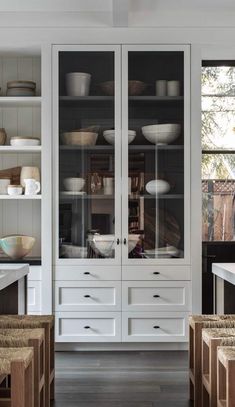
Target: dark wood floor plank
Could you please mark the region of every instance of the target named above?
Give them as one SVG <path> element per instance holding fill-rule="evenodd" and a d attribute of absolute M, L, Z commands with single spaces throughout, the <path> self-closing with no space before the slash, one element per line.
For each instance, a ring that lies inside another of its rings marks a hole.
<path fill-rule="evenodd" d="M 173 407 L 189 407 L 188 394 L 188 357 L 187 352 L 144 352 L 139 352 L 59 352 L 56 356 L 56 400 L 52 407 Z"/>

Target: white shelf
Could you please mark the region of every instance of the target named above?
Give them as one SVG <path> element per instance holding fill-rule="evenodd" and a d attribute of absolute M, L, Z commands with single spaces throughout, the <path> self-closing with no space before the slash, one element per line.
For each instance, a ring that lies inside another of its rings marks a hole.
<path fill-rule="evenodd" d="M 19 195 L 15 196 L 7 195 L 0 195 L 0 200 L 41 200 L 41 195 Z"/>
<path fill-rule="evenodd" d="M 0 107 L 25 107 L 40 106 L 41 102 L 41 98 L 40 96 L 28 97 L 19 97 L 21 96 L 16 97 L 10 96 L 0 96 Z"/>
<path fill-rule="evenodd" d="M 41 145 L 37 146 L 32 146 L 18 147 L 10 146 L 6 145 L 8 146 L 0 146 L 0 154 L 3 153 L 40 153 L 41 151 Z"/>

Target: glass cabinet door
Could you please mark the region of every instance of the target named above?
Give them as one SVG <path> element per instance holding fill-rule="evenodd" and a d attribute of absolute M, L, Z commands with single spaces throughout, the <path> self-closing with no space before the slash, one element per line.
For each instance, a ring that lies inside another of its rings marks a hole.
<path fill-rule="evenodd" d="M 153 263 L 158 260 L 173 259 L 184 259 L 187 244 L 186 239 L 186 230 L 188 226 L 186 220 L 189 201 L 186 190 L 185 171 L 186 157 L 189 153 L 188 144 L 189 134 L 187 122 L 189 100 L 187 95 L 189 91 L 186 72 L 187 68 L 185 51 L 168 47 L 145 47 L 131 46 L 124 49 L 123 56 L 123 62 L 126 66 L 123 82 L 123 105 L 128 113 L 123 122 L 123 138 L 125 145 L 123 153 L 123 172 L 127 174 L 123 204 L 124 211 L 128 211 L 123 222 L 124 238 L 124 255 L 126 263 L 131 263 L 132 259 Z"/>
<path fill-rule="evenodd" d="M 58 172 L 57 189 L 59 208 L 58 221 L 58 259 L 81 259 L 85 262 L 100 262 L 112 259 L 117 260 L 120 255 L 119 241 L 120 232 L 117 220 L 119 214 L 121 198 L 117 186 L 117 180 L 120 170 L 116 165 L 119 160 L 119 150 L 116 146 L 120 138 L 120 122 L 117 112 L 120 101 L 119 48 L 111 47 L 68 46 L 59 48 L 57 56 L 58 64 L 58 92 L 59 96 L 58 105 L 58 152 L 57 157 Z"/>

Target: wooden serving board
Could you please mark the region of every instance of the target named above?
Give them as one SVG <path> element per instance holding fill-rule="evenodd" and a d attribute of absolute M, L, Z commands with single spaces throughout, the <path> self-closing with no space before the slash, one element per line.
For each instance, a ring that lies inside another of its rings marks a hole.
<path fill-rule="evenodd" d="M 11 180 L 11 184 L 14 185 L 20 185 L 20 179 L 21 167 L 19 166 L 20 167 L 15 167 L 2 170 L 0 170 L 0 179 L 8 178 Z"/>

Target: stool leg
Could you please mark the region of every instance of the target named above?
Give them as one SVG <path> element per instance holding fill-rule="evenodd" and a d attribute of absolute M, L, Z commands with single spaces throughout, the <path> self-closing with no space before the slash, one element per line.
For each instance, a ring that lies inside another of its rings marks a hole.
<path fill-rule="evenodd" d="M 227 373 L 226 377 L 227 383 L 227 407 L 235 407 L 235 385 L 234 387 L 235 379 L 235 365 L 234 361 L 228 361 Z"/>
<path fill-rule="evenodd" d="M 40 348 L 39 341 L 36 339 L 30 339 L 29 342 L 29 346 L 34 348 L 34 407 L 40 407 L 40 393 L 39 389 L 40 377 L 40 351 L 39 346 Z"/>
<path fill-rule="evenodd" d="M 201 344 L 201 335 L 202 329 L 201 325 L 196 327 L 195 326 L 194 335 L 194 381 L 195 379 L 194 388 L 194 406 L 197 407 L 201 407 L 202 405 L 202 378 L 201 357 L 201 351 L 202 353 Z"/>
<path fill-rule="evenodd" d="M 54 386 L 55 386 L 54 381 L 54 375 L 55 361 L 54 342 L 54 326 L 53 326 L 50 331 L 50 374 L 52 377 L 50 376 L 50 400 L 54 400 L 55 391 Z"/>
<path fill-rule="evenodd" d="M 50 406 L 50 329 L 49 324 L 45 324 L 47 323 L 43 324 L 43 327 L 45 331 L 45 406 L 48 407 Z"/>
<path fill-rule="evenodd" d="M 29 366 L 25 369 L 23 361 L 15 361 L 11 363 L 11 407 L 34 407 L 33 394 L 33 362 L 30 362 Z"/>

